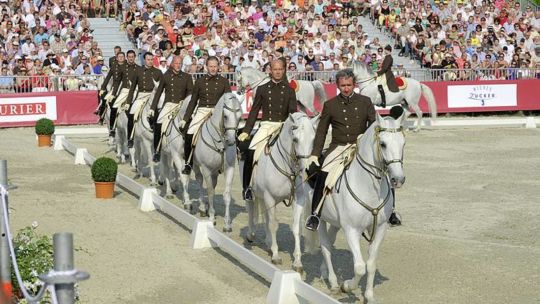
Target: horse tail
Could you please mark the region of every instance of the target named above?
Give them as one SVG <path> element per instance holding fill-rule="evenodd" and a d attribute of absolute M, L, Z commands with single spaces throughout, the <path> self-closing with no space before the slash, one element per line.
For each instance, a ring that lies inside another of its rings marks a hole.
<path fill-rule="evenodd" d="M 325 89 L 323 84 L 322 81 L 318 80 L 312 82 L 316 95 L 319 96 L 319 101 L 322 106 L 327 100 L 327 97 Z"/>
<path fill-rule="evenodd" d="M 437 107 L 434 95 L 431 89 L 426 85 L 422 83 L 420 83 L 422 93 L 426 100 L 428 104 L 428 106 L 432 119 L 435 119 L 437 116 Z"/>

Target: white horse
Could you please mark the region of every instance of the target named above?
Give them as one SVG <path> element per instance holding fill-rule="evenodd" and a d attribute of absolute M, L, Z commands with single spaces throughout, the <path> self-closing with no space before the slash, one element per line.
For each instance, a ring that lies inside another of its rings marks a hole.
<path fill-rule="evenodd" d="M 242 111 L 240 102 L 233 93 L 225 93 L 216 105 L 210 118 L 203 123 L 193 152 L 194 162 L 194 170 L 196 177 L 202 190 L 203 178 L 207 189 L 208 195 L 208 205 L 202 202 L 199 206 L 199 210 L 202 216 L 208 215 L 210 220 L 214 222 L 215 220 L 214 198 L 217 181 L 219 175 L 223 170 L 225 178 L 225 189 L 223 195 L 225 206 L 224 226 L 223 232 L 232 232 L 232 227 L 229 209 L 231 198 L 231 192 L 236 161 L 236 132 L 242 115 Z M 183 187 L 187 190 L 187 184 Z"/>
<path fill-rule="evenodd" d="M 173 198 L 171 183 L 172 177 L 180 180 L 183 187 L 183 204 L 186 209 L 191 210 L 191 201 L 189 196 L 187 184 L 189 180 L 188 176 L 180 173 L 183 169 L 185 165 L 184 146 L 184 139 L 182 135 L 182 132 L 179 127 L 182 119 L 186 111 L 191 95 L 189 95 L 184 99 L 176 116 L 170 123 L 162 137 L 161 144 L 161 148 L 160 171 L 161 177 L 165 179 L 165 196 L 168 198 Z"/>
<path fill-rule="evenodd" d="M 296 97 L 302 111 L 305 112 L 307 108 L 313 115 L 317 115 L 318 113 L 314 106 L 315 95 L 318 96 L 321 104 L 327 101 L 326 92 L 322 81 L 318 80 L 311 81 L 303 80 L 296 80 L 299 87 L 296 93 Z M 237 91 L 242 95 L 248 86 L 253 90 L 253 97 L 257 87 L 270 81 L 272 79 L 266 73 L 250 67 L 240 69 L 240 71 L 236 73 Z"/>
<path fill-rule="evenodd" d="M 121 111 L 118 108 L 118 111 L 114 128 L 115 132 L 115 138 L 109 138 L 109 145 L 114 147 L 116 152 L 116 156 L 119 160 L 119 163 L 123 164 L 130 157 L 130 153 L 127 142 L 128 141 L 127 134 L 127 129 L 128 119 L 125 111 Z M 110 110 L 108 106 L 107 106 L 105 115 L 107 124 L 110 120 Z"/>
<path fill-rule="evenodd" d="M 407 85 L 406 89 L 395 92 L 396 93 L 385 90 L 386 106 L 401 105 L 406 112 L 404 122 L 410 114 L 409 107 L 414 111 L 417 117 L 416 130 L 420 130 L 423 112 L 420 110 L 419 104 L 421 95 L 423 95 L 427 102 L 432 119 L 435 119 L 437 115 L 437 107 L 432 90 L 427 86 L 414 79 L 410 78 L 402 77 L 405 81 Z M 371 98 L 373 104 L 378 105 L 382 102 L 378 87 L 376 76 L 368 66 L 361 62 L 355 61 L 353 64 L 353 71 L 357 81 L 359 84 L 361 94 L 365 95 Z"/>
<path fill-rule="evenodd" d="M 290 115 L 284 124 L 277 140 L 268 153 L 262 152 L 257 164 L 252 181 L 252 187 L 254 195 L 254 201 L 247 201 L 249 223 L 247 239 L 250 243 L 254 240 L 256 223 L 260 208 L 265 216 L 266 224 L 266 245 L 270 248 L 273 264 L 281 264 L 282 259 L 279 257 L 276 237 L 278 226 L 276 215 L 276 207 L 280 202 L 288 200 L 291 205 L 294 199 L 293 210 L 293 222 L 292 229 L 295 241 L 293 268 L 297 271 L 302 271 L 300 240 L 301 226 L 305 217 L 304 210 L 310 210 L 309 199 L 306 199 L 309 186 L 303 182 L 307 159 L 311 152 L 315 135 L 315 130 L 319 117 L 314 117 L 311 121 L 306 114 L 298 112 Z M 306 247 L 311 246 L 307 242 L 312 241 L 313 235 L 306 235 Z"/>
<path fill-rule="evenodd" d="M 330 285 L 333 291 L 339 290 L 336 276 L 331 261 L 331 249 L 339 229 L 343 228 L 349 246 L 352 252 L 354 261 L 354 278 L 343 283 L 342 290 L 348 292 L 357 288 L 361 277 L 367 272 L 360 248 L 360 238 L 364 235 L 369 242 L 367 269 L 368 276 L 365 297 L 368 303 L 374 303 L 373 286 L 376 269 L 376 260 L 378 252 L 388 226 L 388 219 L 392 212 L 393 198 L 391 187 L 400 188 L 405 181 L 403 170 L 403 149 L 405 141 L 401 125 L 404 115 L 400 116 L 397 120 L 390 117 L 383 118 L 377 115 L 377 119 L 357 141 L 357 150 L 355 158 L 339 180 L 332 191 L 326 196 L 321 219 L 319 234 L 324 262 L 321 266 L 321 272 L 324 277 L 327 270 Z M 326 223 L 330 225 L 328 231 Z"/>
<path fill-rule="evenodd" d="M 133 132 L 134 132 L 133 138 L 134 142 L 133 151 L 132 166 L 137 174 L 136 174 L 135 178 L 139 178 L 142 174 L 144 166 L 142 165 L 149 165 L 150 173 L 151 186 L 156 186 L 157 183 L 154 164 L 152 158 L 154 152 L 153 141 L 153 131 L 148 119 L 151 103 L 154 95 L 153 94 L 144 105 L 139 118 L 135 123 Z"/>

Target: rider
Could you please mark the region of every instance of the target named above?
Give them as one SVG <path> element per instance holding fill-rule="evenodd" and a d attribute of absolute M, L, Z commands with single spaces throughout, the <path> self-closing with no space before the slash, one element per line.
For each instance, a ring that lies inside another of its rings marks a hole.
<path fill-rule="evenodd" d="M 317 230 L 319 226 L 319 218 L 321 213 L 325 189 L 326 178 L 328 175 L 328 169 L 338 162 L 343 161 L 342 156 L 349 144 L 355 144 L 359 135 L 363 134 L 367 129 L 371 123 L 375 121 L 376 116 L 375 110 L 370 98 L 366 96 L 354 93 L 353 89 L 356 81 L 353 71 L 350 69 L 345 69 L 338 72 L 335 77 L 337 86 L 341 93 L 324 103 L 320 121 L 318 125 L 311 155 L 308 160 L 308 167 L 312 164 L 319 166 L 318 160 L 322 152 L 328 130 L 331 125 L 332 129 L 332 140 L 330 146 L 326 152 L 323 165 L 317 176 L 312 202 L 312 215 L 307 219 L 306 228 L 310 230 Z"/>
<path fill-rule="evenodd" d="M 395 77 L 392 71 L 393 59 L 391 55 L 392 49 L 391 45 L 387 45 L 384 49 L 385 56 L 382 63 L 380 68 L 377 72 L 377 75 L 380 76 L 385 75 L 386 79 L 386 83 L 390 92 L 399 92 L 399 88 L 396 81 Z M 386 98 L 382 84 L 378 84 L 378 89 L 381 95 L 381 107 L 386 107 Z"/>
<path fill-rule="evenodd" d="M 154 162 L 159 162 L 160 158 L 160 152 L 159 150 L 161 138 L 161 124 L 157 122 L 159 117 L 158 109 L 157 109 L 161 94 L 165 91 L 165 99 L 162 109 L 169 108 L 176 104 L 180 104 L 187 96 L 191 94 L 193 85 L 193 81 L 190 75 L 182 71 L 181 72 L 182 60 L 181 56 L 175 56 L 170 67 L 162 77 L 155 94 L 149 114 L 149 118 L 154 121 L 154 143 L 155 153 L 153 159 Z"/>
<path fill-rule="evenodd" d="M 139 67 L 132 81 L 128 96 L 126 102 L 131 105 L 131 109 L 128 115 L 128 147 L 133 148 L 133 141 L 132 136 L 134 124 L 134 115 L 138 108 L 144 104 L 150 99 L 152 91 L 154 90 L 155 86 L 154 82 L 159 82 L 162 77 L 161 71 L 153 66 L 153 61 L 154 55 L 150 52 L 146 52 L 144 55 L 144 67 Z M 135 90 L 137 87 L 137 92 L 135 95 Z"/>
<path fill-rule="evenodd" d="M 128 119 L 128 126 L 131 124 L 133 127 L 133 115 L 129 113 L 131 102 L 128 98 L 132 82 L 137 75 L 138 69 L 141 67 L 135 63 L 136 55 L 135 51 L 129 50 L 127 53 L 127 63 L 124 71 L 122 74 L 121 84 L 121 88 L 119 93 L 114 103 L 114 107 L 122 107 L 126 112 Z M 130 138 L 130 132 L 128 132 L 128 141 Z"/>
<path fill-rule="evenodd" d="M 249 136 L 253 128 L 260 110 L 262 109 L 262 117 L 260 126 L 253 138 L 248 150 L 246 151 L 243 172 L 243 196 L 244 200 L 253 200 L 250 184 L 253 167 L 254 151 L 259 143 L 267 140 L 273 135 L 274 131 L 279 129 L 290 113 L 295 113 L 297 109 L 296 96 L 294 90 L 290 88 L 284 76 L 285 72 L 285 65 L 283 60 L 277 59 L 271 62 L 270 76 L 271 80 L 257 88 L 253 104 L 244 128 L 238 139 L 240 141 L 245 141 Z"/>
<path fill-rule="evenodd" d="M 112 100 L 108 101 L 110 110 L 109 129 L 110 130 L 109 135 L 110 137 L 114 137 L 115 133 L 114 128 L 117 111 L 117 107 L 114 107 L 115 102 L 118 91 L 121 84 L 124 71 L 126 66 L 125 61 L 125 55 L 122 51 L 116 54 L 116 62 L 111 66 L 111 70 L 107 75 L 102 85 L 100 93 L 101 96 L 109 95 L 114 96 Z M 106 91 L 108 83 L 112 77 L 113 81 L 113 86 L 112 91 L 108 95 Z M 102 116 L 105 109 L 106 104 L 103 103 L 98 111 L 100 116 Z"/>
<path fill-rule="evenodd" d="M 193 136 L 203 124 L 205 119 L 211 115 L 212 111 L 222 96 L 226 93 L 231 92 L 231 88 L 228 80 L 222 76 L 218 75 L 219 63 L 219 58 L 212 56 L 207 59 L 206 64 L 208 75 L 197 79 L 193 88 L 193 93 L 185 114 L 183 119 L 179 125 L 180 129 L 184 129 L 188 122 L 190 122 L 185 138 L 184 149 L 184 156 L 186 160 L 186 165 L 183 170 L 182 174 L 190 175 L 193 164 L 192 149 Z M 192 115 L 196 107 L 198 107 L 193 118 Z"/>

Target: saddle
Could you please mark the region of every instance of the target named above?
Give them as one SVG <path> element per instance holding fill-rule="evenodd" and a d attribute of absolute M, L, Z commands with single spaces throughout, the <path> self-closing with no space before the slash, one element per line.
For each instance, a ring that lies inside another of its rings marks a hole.
<path fill-rule="evenodd" d="M 325 183 L 326 188 L 331 189 L 334 187 L 343 174 L 349 167 L 352 162 L 355 158 L 357 148 L 356 144 L 353 144 L 342 147 L 338 147 L 327 156 L 322 170 L 328 173 Z"/>
<path fill-rule="evenodd" d="M 406 78 L 404 78 L 397 76 L 396 75 L 395 79 L 398 86 L 399 90 L 405 90 L 407 87 L 407 83 L 405 79 Z M 382 76 L 377 77 L 377 83 L 378 85 L 382 85 L 385 91 L 389 91 L 388 85 L 387 84 L 387 80 L 385 75 L 380 75 Z"/>

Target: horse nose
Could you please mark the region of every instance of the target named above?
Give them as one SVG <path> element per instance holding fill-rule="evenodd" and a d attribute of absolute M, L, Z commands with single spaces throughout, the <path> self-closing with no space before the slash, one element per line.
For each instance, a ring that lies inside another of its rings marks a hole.
<path fill-rule="evenodd" d="M 391 178 L 391 182 L 394 187 L 395 188 L 399 188 L 404 184 L 405 180 L 405 176 L 401 176 L 397 177 L 393 177 Z"/>

